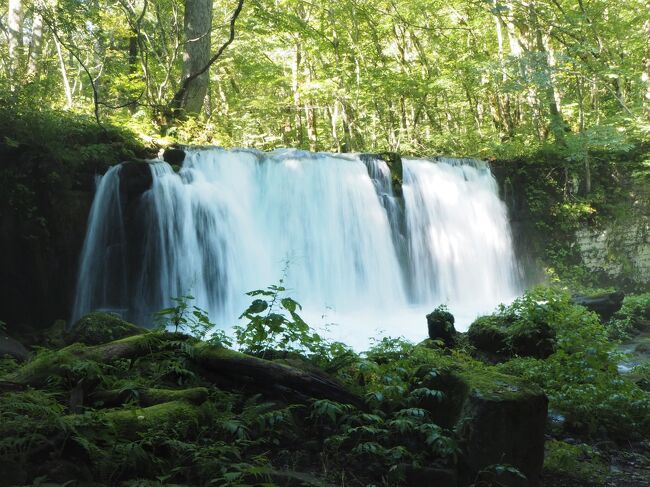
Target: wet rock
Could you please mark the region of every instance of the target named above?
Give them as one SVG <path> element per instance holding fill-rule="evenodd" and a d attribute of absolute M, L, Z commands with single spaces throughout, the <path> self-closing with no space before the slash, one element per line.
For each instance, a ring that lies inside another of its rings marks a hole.
<path fill-rule="evenodd" d="M 590 310 L 595 312 L 600 315 L 603 320 L 607 320 L 616 312 L 621 308 L 624 297 L 624 293 L 619 291 L 611 293 L 607 293 L 591 296 L 574 295 L 572 298 L 572 303 L 583 306 Z"/>
<path fill-rule="evenodd" d="M 449 312 L 445 306 L 440 306 L 426 316 L 427 320 L 429 338 L 432 340 L 440 340 L 444 342 L 446 346 L 452 346 L 455 340 L 456 332 L 454 325 L 454 316 Z"/>
<path fill-rule="evenodd" d="M 8 356 L 12 357 L 19 362 L 23 362 L 27 360 L 29 353 L 27 349 L 18 341 L 8 336 L 0 336 L 0 357 L 4 356 Z"/>
<path fill-rule="evenodd" d="M 184 150 L 177 148 L 171 147 L 173 148 L 168 148 L 164 150 L 163 155 L 163 160 L 172 165 L 180 165 L 184 161 L 186 154 Z"/>
<path fill-rule="evenodd" d="M 83 343 L 89 345 L 96 345 L 105 343 L 127 337 L 145 333 L 145 330 L 121 319 L 118 315 L 104 312 L 93 312 L 80 319 L 72 328 L 69 333 L 68 339 L 68 343 Z"/>
<path fill-rule="evenodd" d="M 120 182 L 120 192 L 123 197 L 126 204 L 136 199 L 151 187 L 153 183 L 153 177 L 151 173 L 150 165 L 145 161 L 130 161 L 122 164 L 119 172 Z"/>

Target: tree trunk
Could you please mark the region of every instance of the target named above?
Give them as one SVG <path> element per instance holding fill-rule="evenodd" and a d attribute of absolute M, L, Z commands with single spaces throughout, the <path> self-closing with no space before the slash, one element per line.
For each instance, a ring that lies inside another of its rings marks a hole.
<path fill-rule="evenodd" d="M 641 78 L 645 81 L 646 88 L 644 94 L 644 109 L 646 118 L 650 119 L 650 19 L 645 21 L 644 26 L 646 41 L 646 46 L 644 60 L 644 70 Z M 646 9 L 646 15 L 650 15 L 650 1 L 646 3 L 645 11 Z"/>
<path fill-rule="evenodd" d="M 28 73 L 31 77 L 38 78 L 38 64 L 41 56 L 42 50 L 43 19 L 41 13 L 37 10 L 35 10 L 33 15 L 32 24 L 32 33 L 29 50 Z"/>
<path fill-rule="evenodd" d="M 67 74 L 67 70 L 65 64 L 62 51 L 61 44 L 56 36 L 53 36 L 57 53 L 58 61 L 59 59 L 60 68 L 66 101 L 67 101 L 65 108 L 68 109 L 72 107 L 72 92 Z"/>
<path fill-rule="evenodd" d="M 7 26 L 9 62 L 10 74 L 11 78 L 15 81 L 18 68 L 20 64 L 20 60 L 23 43 L 23 17 L 22 0 L 9 0 Z"/>
<path fill-rule="evenodd" d="M 183 60 L 183 80 L 203 69 L 210 62 L 211 48 L 211 37 L 213 0 L 186 0 L 184 18 L 185 46 Z M 181 108 L 185 114 L 198 115 L 202 109 L 209 85 L 209 69 L 192 80 L 185 91 L 181 104 Z"/>

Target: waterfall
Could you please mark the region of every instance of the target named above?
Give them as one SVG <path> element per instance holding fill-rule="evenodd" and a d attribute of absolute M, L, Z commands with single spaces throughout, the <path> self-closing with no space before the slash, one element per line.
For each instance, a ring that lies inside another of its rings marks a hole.
<path fill-rule="evenodd" d="M 430 160 L 404 159 L 401 192 L 394 191 L 390 168 L 384 161 L 363 155 L 311 153 L 293 150 L 267 152 L 213 149 L 190 149 L 179 173 L 163 161 L 151 161 L 152 185 L 127 211 L 120 195 L 120 168 L 111 168 L 100 181 L 91 212 L 82 256 L 73 320 L 94 309 L 114 310 L 136 323 L 150 323 L 152 312 L 170 305 L 171 298 L 191 293 L 196 305 L 208 311 L 213 321 L 228 329 L 251 300 L 245 292 L 263 288 L 283 278 L 290 295 L 304 306 L 303 316 L 315 327 L 329 326 L 328 335 L 362 349 L 382 330 L 387 334 L 416 340 L 426 337 L 425 314 L 444 302 L 457 317 L 459 328 L 463 330 L 474 317 L 517 295 L 517 274 L 506 210 L 498 195 L 497 186 L 485 162 L 445 158 Z"/>

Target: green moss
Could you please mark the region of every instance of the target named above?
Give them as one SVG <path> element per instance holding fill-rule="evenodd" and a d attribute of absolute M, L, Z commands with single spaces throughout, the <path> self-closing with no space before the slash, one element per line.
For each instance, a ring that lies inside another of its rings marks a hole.
<path fill-rule="evenodd" d="M 64 375 L 66 370 L 79 360 L 86 347 L 81 344 L 73 344 L 61 350 L 55 351 L 47 350 L 37 353 L 33 358 L 14 373 L 9 375 L 10 380 L 20 383 L 28 383 L 32 385 L 41 385 L 45 383 L 48 377 L 59 375 Z"/>
<path fill-rule="evenodd" d="M 483 316 L 476 319 L 470 326 L 467 332 L 467 337 L 470 344 L 480 350 L 488 353 L 499 354 L 507 349 L 507 341 L 508 337 L 506 329 L 507 325 L 499 316 Z"/>
<path fill-rule="evenodd" d="M 91 345 L 95 345 L 109 342 L 129 336 L 138 335 L 147 331 L 121 319 L 118 315 L 102 312 L 93 312 L 80 319 L 73 327 L 69 334 L 68 342 L 79 342 Z"/>
<path fill-rule="evenodd" d="M 181 436 L 187 435 L 198 426 L 198 409 L 194 406 L 185 401 L 172 401 L 144 408 L 124 409 L 98 413 L 100 417 L 107 421 L 121 438 L 137 438 L 140 433 L 150 430 L 173 432 Z"/>

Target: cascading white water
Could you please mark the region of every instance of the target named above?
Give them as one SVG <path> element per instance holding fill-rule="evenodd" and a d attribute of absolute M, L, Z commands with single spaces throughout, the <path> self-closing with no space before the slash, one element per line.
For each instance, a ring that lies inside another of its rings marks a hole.
<path fill-rule="evenodd" d="M 390 170 L 384 161 L 365 156 L 321 154 L 282 150 L 266 153 L 242 150 L 201 149 L 190 150 L 178 175 L 165 161 L 152 163 L 153 186 L 144 193 L 136 210 L 138 243 L 128 241 L 134 224 L 132 218 L 125 225 L 119 189 L 119 168 L 112 168 L 101 180 L 93 206 L 83 252 L 73 320 L 94 309 L 112 309 L 139 323 L 148 322 L 153 311 L 169 305 L 173 297 L 192 293 L 198 306 L 208 311 L 213 321 L 228 329 L 250 301 L 245 292 L 277 283 L 286 271 L 285 285 L 292 297 L 304 305 L 303 317 L 317 327 L 330 323 L 329 336 L 363 350 L 379 328 L 389 335 L 419 340 L 426 336 L 425 314 L 441 303 L 448 304 L 462 330 L 478 313 L 490 311 L 498 303 L 508 301 L 517 293 L 516 270 L 505 206 L 499 199 L 496 184 L 486 165 L 478 161 L 450 159 L 403 161 L 403 199 L 393 193 Z"/>

